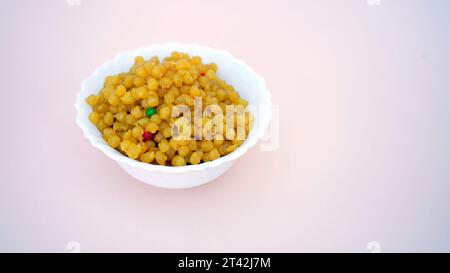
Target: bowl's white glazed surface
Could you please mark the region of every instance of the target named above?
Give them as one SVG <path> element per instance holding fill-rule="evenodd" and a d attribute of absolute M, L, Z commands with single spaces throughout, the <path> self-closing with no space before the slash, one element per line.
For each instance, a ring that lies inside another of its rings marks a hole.
<path fill-rule="evenodd" d="M 80 92 L 77 97 L 75 105 L 77 111 L 76 120 L 77 125 L 82 129 L 84 135 L 94 147 L 98 148 L 110 158 L 116 161 L 130 175 L 143 182 L 154 186 L 166 188 L 188 188 L 198 186 L 213 180 L 223 174 L 235 163 L 236 159 L 240 157 L 262 137 L 271 119 L 271 104 L 270 95 L 266 87 L 264 79 L 258 75 L 242 61 L 236 59 L 226 51 L 213 49 L 208 47 L 190 44 L 168 43 L 146 47 L 131 51 L 121 52 L 114 58 L 96 69 L 94 73 L 82 82 Z M 86 97 L 92 94 L 97 94 L 103 86 L 105 77 L 115 74 L 128 71 L 134 62 L 134 58 L 139 55 L 147 59 L 155 55 L 163 58 L 169 55 L 173 51 L 185 52 L 191 55 L 201 56 L 204 63 L 215 62 L 218 66 L 217 75 L 228 83 L 234 86 L 241 96 L 249 101 L 249 105 L 257 107 L 249 110 L 255 115 L 255 123 L 244 143 L 233 152 L 216 160 L 196 165 L 190 165 L 179 167 L 163 166 L 145 163 L 128 158 L 109 146 L 103 139 L 100 131 L 89 121 L 88 116 L 92 109 L 85 101 Z"/>

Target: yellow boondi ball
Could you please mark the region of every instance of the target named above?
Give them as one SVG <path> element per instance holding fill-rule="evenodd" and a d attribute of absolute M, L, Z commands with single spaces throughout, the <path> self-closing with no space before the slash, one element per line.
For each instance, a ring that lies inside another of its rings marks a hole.
<path fill-rule="evenodd" d="M 140 159 L 142 162 L 149 163 L 153 161 L 155 157 L 155 153 L 154 151 L 151 151 L 143 153 L 140 155 Z"/>
<path fill-rule="evenodd" d="M 86 102 L 91 106 L 95 106 L 98 103 L 99 99 L 98 97 L 94 95 L 91 95 L 86 98 Z"/>
<path fill-rule="evenodd" d="M 100 118 L 98 113 L 97 112 L 93 112 L 89 115 L 89 119 L 93 124 L 97 124 L 98 120 L 99 122 L 99 118 Z"/>
<path fill-rule="evenodd" d="M 186 165 L 186 163 L 185 158 L 179 155 L 175 155 L 172 159 L 172 161 L 171 161 L 173 166 L 182 166 Z"/>

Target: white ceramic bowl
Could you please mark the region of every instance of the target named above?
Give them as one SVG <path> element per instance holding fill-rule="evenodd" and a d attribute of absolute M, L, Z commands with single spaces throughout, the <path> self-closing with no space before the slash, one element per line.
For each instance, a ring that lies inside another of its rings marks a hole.
<path fill-rule="evenodd" d="M 271 119 L 271 105 L 270 95 L 266 87 L 264 79 L 256 73 L 242 61 L 235 58 L 227 52 L 193 44 L 166 43 L 145 47 L 132 51 L 121 52 L 111 60 L 96 69 L 94 73 L 82 82 L 81 91 L 77 97 L 75 105 L 77 111 L 76 118 L 76 123 L 82 130 L 84 135 L 94 147 L 98 148 L 110 158 L 116 161 L 128 174 L 145 183 L 162 188 L 188 188 L 198 186 L 213 180 L 228 170 L 240 156 L 257 143 L 258 139 L 262 137 Z M 255 123 L 244 143 L 233 152 L 216 160 L 196 165 L 191 165 L 180 167 L 163 166 L 144 163 L 128 158 L 109 146 L 103 139 L 100 132 L 87 118 L 92 109 L 85 101 L 86 97 L 92 94 L 97 94 L 102 87 L 105 77 L 122 72 L 127 72 L 134 62 L 134 58 L 139 55 L 147 59 L 157 54 L 161 59 L 169 55 L 173 51 L 178 51 L 201 56 L 204 63 L 215 62 L 218 66 L 218 76 L 234 86 L 241 96 L 249 101 L 249 105 L 253 105 L 257 109 L 250 110 L 255 116 Z"/>

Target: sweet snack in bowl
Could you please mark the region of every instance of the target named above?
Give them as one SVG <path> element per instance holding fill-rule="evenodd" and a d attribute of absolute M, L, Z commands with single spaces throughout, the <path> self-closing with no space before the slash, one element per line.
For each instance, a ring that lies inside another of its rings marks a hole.
<path fill-rule="evenodd" d="M 253 115 L 244 109 L 248 104 L 247 100 L 241 98 L 233 86 L 228 84 L 216 75 L 218 68 L 215 63 L 203 64 L 200 56 L 190 56 L 185 53 L 175 51 L 161 61 L 157 55 L 146 61 L 142 56 L 135 57 L 135 62 L 128 72 L 109 76 L 105 79 L 104 86 L 97 95 L 89 95 L 85 100 L 93 109 L 88 118 L 102 133 L 104 139 L 109 145 L 130 158 L 146 163 L 173 166 L 195 165 L 217 159 L 232 152 L 242 144 L 249 132 L 253 122 Z M 181 125 L 185 125 L 184 134 L 180 133 Z"/>
<path fill-rule="evenodd" d="M 92 144 L 113 159 L 132 176 L 148 184 L 168 188 L 187 188 L 203 184 L 214 179 L 223 173 L 261 137 L 270 120 L 270 97 L 263 80 L 241 61 L 235 60 L 229 53 L 195 45 L 184 45 L 171 43 L 119 54 L 116 58 L 97 69 L 94 75 L 84 81 L 76 102 L 77 114 L 76 121 Z"/>

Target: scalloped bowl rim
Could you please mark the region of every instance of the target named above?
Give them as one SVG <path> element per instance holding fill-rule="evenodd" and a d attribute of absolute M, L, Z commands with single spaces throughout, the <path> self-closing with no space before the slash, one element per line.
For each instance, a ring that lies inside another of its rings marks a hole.
<path fill-rule="evenodd" d="M 271 108 L 272 104 L 270 94 L 266 86 L 265 80 L 243 61 L 232 56 L 229 52 L 195 44 L 185 44 L 170 42 L 171 43 L 157 44 L 147 47 L 143 47 L 133 50 L 120 52 L 112 59 L 95 69 L 94 73 L 82 81 L 81 90 L 77 96 L 75 105 L 76 111 L 76 123 L 81 129 L 85 137 L 89 140 L 92 145 L 100 150 L 110 158 L 120 163 L 124 163 L 131 167 L 140 168 L 149 171 L 156 171 L 170 173 L 184 173 L 194 171 L 201 171 L 210 168 L 216 167 L 226 162 L 233 161 L 242 156 L 262 138 L 269 123 L 272 115 Z M 81 115 L 83 104 L 86 104 L 85 99 L 92 91 L 86 89 L 87 82 L 95 78 L 100 77 L 100 72 L 108 67 L 112 66 L 121 59 L 133 56 L 141 55 L 145 52 L 151 52 L 159 48 L 174 48 L 174 50 L 183 51 L 195 50 L 205 52 L 213 52 L 216 54 L 220 54 L 240 65 L 244 69 L 251 74 L 254 80 L 258 80 L 263 87 L 262 94 L 264 101 L 264 115 L 258 115 L 255 120 L 255 124 L 243 144 L 230 154 L 221 157 L 215 160 L 195 165 L 189 165 L 178 167 L 150 164 L 135 160 L 123 155 L 119 152 L 111 147 L 101 138 L 100 139 L 89 132 L 89 120 Z"/>

